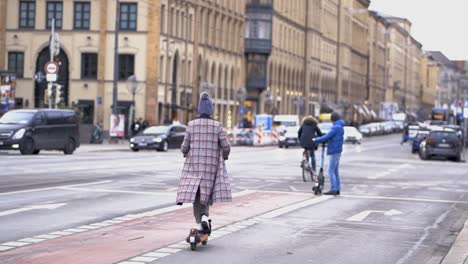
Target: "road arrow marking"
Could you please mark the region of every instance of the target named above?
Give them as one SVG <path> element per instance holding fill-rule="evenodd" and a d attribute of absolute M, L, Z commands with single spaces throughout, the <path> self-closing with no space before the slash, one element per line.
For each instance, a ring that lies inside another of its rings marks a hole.
<path fill-rule="evenodd" d="M 0 216 L 4 216 L 18 213 L 32 210 L 47 209 L 51 210 L 59 208 L 67 204 L 65 203 L 59 203 L 55 204 L 51 204 L 37 205 L 29 206 L 21 208 L 9 210 L 1 212 L 0 211 Z"/>
<path fill-rule="evenodd" d="M 346 219 L 348 221 L 360 222 L 364 220 L 366 218 L 372 213 L 382 213 L 387 216 L 399 215 L 403 213 L 399 211 L 394 209 L 390 209 L 392 210 L 386 211 L 368 210 L 361 212 L 353 216 Z"/>

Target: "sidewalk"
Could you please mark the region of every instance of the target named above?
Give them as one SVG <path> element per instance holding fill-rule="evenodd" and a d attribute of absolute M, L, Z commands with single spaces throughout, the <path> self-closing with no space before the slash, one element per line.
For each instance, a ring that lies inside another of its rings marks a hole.
<path fill-rule="evenodd" d="M 463 229 L 460 232 L 455 242 L 452 246 L 450 250 L 443 260 L 441 264 L 468 264 L 468 220 L 467 220 L 464 225 Z"/>

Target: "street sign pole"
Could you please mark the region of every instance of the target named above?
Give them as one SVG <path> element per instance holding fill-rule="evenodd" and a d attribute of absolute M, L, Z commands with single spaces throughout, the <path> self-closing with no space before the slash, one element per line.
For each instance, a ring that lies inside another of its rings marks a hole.
<path fill-rule="evenodd" d="M 54 42 L 55 34 L 54 30 L 55 24 L 55 19 L 52 19 L 51 30 L 51 36 L 49 45 L 50 55 L 50 62 L 53 62 L 54 52 Z M 48 108 L 51 109 L 52 109 L 52 97 L 51 99 L 52 92 L 50 91 L 48 91 Z M 52 89 L 52 86 L 53 82 L 49 82 L 48 89 Z"/>

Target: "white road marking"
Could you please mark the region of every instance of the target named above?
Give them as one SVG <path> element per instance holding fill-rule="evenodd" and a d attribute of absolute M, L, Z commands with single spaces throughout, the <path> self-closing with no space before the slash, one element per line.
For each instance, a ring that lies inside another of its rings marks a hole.
<path fill-rule="evenodd" d="M 56 209 L 65 205 L 67 204 L 65 203 L 59 203 L 55 204 L 50 204 L 36 205 L 19 208 L 0 212 L 0 216 L 5 216 L 18 213 L 27 211 L 43 209 L 47 209 L 51 210 Z"/>
<path fill-rule="evenodd" d="M 296 188 L 293 186 L 289 186 L 289 187 L 292 191 L 297 192 L 298 191 L 297 188 Z"/>
<path fill-rule="evenodd" d="M 86 186 L 93 185 L 104 184 L 112 182 L 112 180 L 104 180 L 106 181 L 101 181 L 88 183 L 71 185 L 59 186 L 43 188 L 26 190 L 21 191 L 9 192 L 4 193 L 0 193 L 0 196 L 27 193 L 42 191 L 52 190 L 60 188 L 73 187 Z"/>
<path fill-rule="evenodd" d="M 15 247 L 1 246 L 0 247 L 0 251 L 4 251 L 9 250 L 14 248 Z"/>
<path fill-rule="evenodd" d="M 18 241 L 20 242 L 35 243 L 41 242 L 45 240 L 46 239 L 32 238 L 24 238 L 26 239 L 22 239 Z"/>
<path fill-rule="evenodd" d="M 150 257 L 146 257 L 140 256 L 142 257 L 136 257 L 130 260 L 130 261 L 145 262 L 151 262 L 158 259 L 159 258 Z"/>
<path fill-rule="evenodd" d="M 357 214 L 346 219 L 348 221 L 361 222 L 371 214 L 374 213 L 382 213 L 387 216 L 399 215 L 403 213 L 394 209 L 392 209 L 388 211 L 370 210 L 363 211 Z"/>
<path fill-rule="evenodd" d="M 32 243 L 26 242 L 9 242 L 1 244 L 1 246 L 14 247 L 19 247 L 31 244 Z"/>
<path fill-rule="evenodd" d="M 421 198 L 401 197 L 377 196 L 373 196 L 357 195 L 340 195 L 343 197 L 355 198 L 362 199 L 366 199 L 387 200 L 406 201 L 415 202 L 419 202 L 440 203 L 461 204 L 468 204 L 468 201 L 444 200 L 431 199 Z"/>
<path fill-rule="evenodd" d="M 123 190 L 103 189 L 85 188 L 67 187 L 61 187 L 55 189 L 65 190 L 80 191 L 91 192 L 110 193 L 118 193 L 133 194 L 152 195 L 161 195 L 174 196 L 174 193 L 164 192 L 152 192 L 132 191 Z"/>

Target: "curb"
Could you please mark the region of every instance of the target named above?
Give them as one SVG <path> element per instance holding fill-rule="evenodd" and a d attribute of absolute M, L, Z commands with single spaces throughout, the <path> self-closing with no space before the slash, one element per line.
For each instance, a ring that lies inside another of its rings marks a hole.
<path fill-rule="evenodd" d="M 467 220 L 464 225 L 462 229 L 456 239 L 454 243 L 447 254 L 444 258 L 441 264 L 468 264 L 468 220 Z"/>

